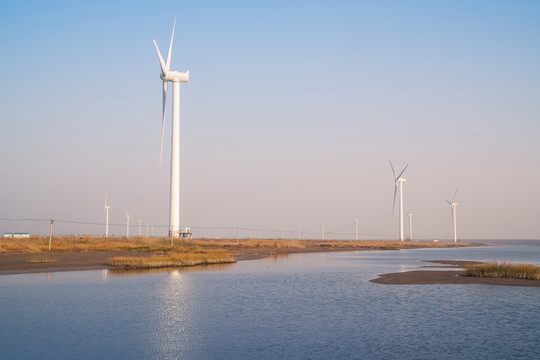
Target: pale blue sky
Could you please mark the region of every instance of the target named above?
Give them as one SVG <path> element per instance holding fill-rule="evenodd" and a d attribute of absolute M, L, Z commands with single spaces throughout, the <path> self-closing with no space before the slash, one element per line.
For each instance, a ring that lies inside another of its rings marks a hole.
<path fill-rule="evenodd" d="M 354 235 L 353 217 L 359 217 L 361 234 L 391 238 L 397 237 L 397 218 L 392 212 L 393 179 L 388 159 L 398 168 L 410 163 L 404 187 L 406 209 L 414 213 L 414 234 L 423 239 L 444 238 L 451 233 L 449 206 L 443 201 L 451 197 L 458 185 L 458 237 L 463 238 L 540 238 L 540 138 L 540 1 L 285 1 L 259 2 L 169 1 L 153 2 L 117 1 L 71 2 L 3 1 L 0 7 L 0 38 L 3 50 L 0 59 L 0 169 L 0 218 L 51 218 L 101 223 L 105 193 L 111 206 L 110 222 L 123 224 L 125 210 L 145 223 L 168 225 L 169 140 L 165 143 L 164 167 L 158 169 L 161 119 L 161 94 L 160 67 L 151 39 L 155 39 L 165 53 L 175 15 L 177 23 L 171 68 L 181 71 L 190 70 L 190 82 L 181 86 L 181 224 L 197 227 L 236 227 L 296 231 L 300 223 L 307 236 L 319 237 L 321 221 L 329 232 Z M 48 233 L 48 223 L 0 222 L 0 232 L 17 231 Z M 104 233 L 101 225 L 57 224 L 54 230 L 63 233 Z M 234 232 L 198 229 L 196 235 L 232 236 Z M 170 104 L 165 138 L 170 139 Z M 112 232 L 122 235 L 124 227 L 113 227 Z"/>

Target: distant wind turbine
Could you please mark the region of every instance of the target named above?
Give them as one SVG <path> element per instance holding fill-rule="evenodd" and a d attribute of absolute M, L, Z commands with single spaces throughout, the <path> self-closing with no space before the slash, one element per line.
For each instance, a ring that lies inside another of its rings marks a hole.
<path fill-rule="evenodd" d="M 165 113 L 168 83 L 173 82 L 172 124 L 172 137 L 170 187 L 170 199 L 169 234 L 170 238 L 178 238 L 180 235 L 180 143 L 180 83 L 189 81 L 189 70 L 185 72 L 174 71 L 170 71 L 170 64 L 174 32 L 176 19 L 175 19 L 168 53 L 166 63 L 159 50 L 157 43 L 153 40 L 159 58 L 161 69 L 161 78 L 163 82 L 163 107 L 162 128 L 161 141 L 160 164 L 162 159 L 165 117 Z"/>
<path fill-rule="evenodd" d="M 359 220 L 356 218 L 353 220 L 355 224 L 355 240 L 358 241 L 358 226 Z"/>
<path fill-rule="evenodd" d="M 109 232 L 109 212 L 110 206 L 107 205 L 107 197 L 105 197 L 105 203 L 104 210 L 106 219 L 106 223 L 105 236 L 107 239 Z"/>
<path fill-rule="evenodd" d="M 406 179 L 401 177 L 409 165 L 407 164 L 397 177 L 393 165 L 389 160 L 393 172 L 395 185 L 394 190 L 394 196 L 392 214 L 394 213 L 395 204 L 396 200 L 396 192 L 399 187 L 399 231 L 400 241 L 404 241 L 403 230 L 403 190 L 402 186 Z"/>
<path fill-rule="evenodd" d="M 457 187 L 451 202 L 447 200 L 446 201 L 451 207 L 451 214 L 453 226 L 454 240 L 454 242 L 457 242 L 457 226 L 456 209 L 458 205 L 459 204 L 455 202 L 455 198 L 457 194 L 458 189 Z"/>

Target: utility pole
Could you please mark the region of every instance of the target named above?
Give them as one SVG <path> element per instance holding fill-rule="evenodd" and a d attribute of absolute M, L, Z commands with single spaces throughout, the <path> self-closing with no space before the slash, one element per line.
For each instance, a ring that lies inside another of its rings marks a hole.
<path fill-rule="evenodd" d="M 298 239 L 300 242 L 301 238 L 301 225 L 299 225 L 298 228 Z"/>
<path fill-rule="evenodd" d="M 324 224 L 325 223 L 321 222 L 321 239 L 323 242 L 325 238 L 324 233 Z"/>
<path fill-rule="evenodd" d="M 49 241 L 49 245 L 48 249 L 49 251 L 51 250 L 52 234 L 52 228 L 54 221 L 53 219 L 50 219 L 50 224 Z"/>
<path fill-rule="evenodd" d="M 239 244 L 239 230 L 237 225 L 236 227 L 236 242 L 238 246 Z"/>
<path fill-rule="evenodd" d="M 358 224 L 359 220 L 356 218 L 354 219 L 355 225 L 355 240 L 358 241 Z"/>

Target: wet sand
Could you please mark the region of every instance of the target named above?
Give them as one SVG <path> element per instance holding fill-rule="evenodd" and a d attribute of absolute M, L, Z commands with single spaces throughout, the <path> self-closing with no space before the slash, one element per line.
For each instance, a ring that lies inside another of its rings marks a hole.
<path fill-rule="evenodd" d="M 123 252 L 97 252 L 92 252 L 81 253 L 63 252 L 37 253 L 20 253 L 0 254 L 0 275 L 63 271 L 91 270 L 102 269 L 111 269 L 108 263 L 111 258 L 117 256 L 133 256 L 135 253 Z"/>
<path fill-rule="evenodd" d="M 500 278 L 485 278 L 464 276 L 464 272 L 463 267 L 468 264 L 477 264 L 480 262 L 467 261 L 435 260 L 425 261 L 437 264 L 443 264 L 443 266 L 428 265 L 424 267 L 435 268 L 455 268 L 455 270 L 420 270 L 396 273 L 381 274 L 378 278 L 370 280 L 370 282 L 381 284 L 394 285 L 417 285 L 440 284 L 479 284 L 503 286 L 515 286 L 540 287 L 540 280 L 528 280 Z"/>

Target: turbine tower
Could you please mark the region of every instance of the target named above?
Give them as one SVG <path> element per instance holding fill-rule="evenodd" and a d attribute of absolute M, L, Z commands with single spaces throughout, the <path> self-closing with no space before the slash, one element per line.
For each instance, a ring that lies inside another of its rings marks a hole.
<path fill-rule="evenodd" d="M 459 204 L 454 201 L 458 190 L 458 188 L 456 188 L 456 190 L 451 202 L 447 200 L 446 201 L 451 207 L 451 214 L 453 226 L 454 240 L 454 242 L 457 242 L 457 228 L 456 209 L 458 205 Z"/>
<path fill-rule="evenodd" d="M 359 220 L 356 218 L 353 220 L 355 224 L 355 240 L 358 241 L 358 224 Z"/>
<path fill-rule="evenodd" d="M 407 215 L 409 219 L 409 241 L 413 241 L 413 231 L 412 218 L 414 214 L 409 212 Z"/>
<path fill-rule="evenodd" d="M 161 71 L 160 77 L 163 82 L 163 106 L 162 129 L 161 141 L 160 164 L 162 159 L 164 130 L 165 122 L 165 114 L 167 94 L 168 82 L 173 82 L 172 121 L 171 159 L 170 182 L 170 202 L 169 225 L 169 236 L 177 239 L 180 235 L 180 136 L 180 83 L 189 81 L 189 70 L 185 72 L 174 71 L 170 71 L 170 62 L 176 19 L 175 19 L 168 53 L 166 63 L 160 52 L 157 44 L 155 40 L 153 41 L 156 48 L 160 63 Z"/>
<path fill-rule="evenodd" d="M 395 186 L 394 189 L 394 197 L 392 215 L 394 212 L 396 197 L 396 192 L 399 187 L 399 236 L 400 241 L 404 241 L 403 230 L 403 190 L 402 186 L 406 179 L 401 177 L 407 168 L 409 164 L 408 163 L 397 177 L 393 166 L 390 160 L 390 163 L 394 177 Z"/>
<path fill-rule="evenodd" d="M 109 229 L 109 212 L 110 206 L 107 205 L 107 197 L 105 197 L 105 204 L 104 208 L 106 219 L 106 224 L 105 235 L 106 239 L 108 237 Z"/>
<path fill-rule="evenodd" d="M 126 231 L 126 237 L 129 238 L 129 230 L 130 216 L 132 216 L 128 214 L 128 212 L 127 210 L 125 216 L 127 220 Z"/>

